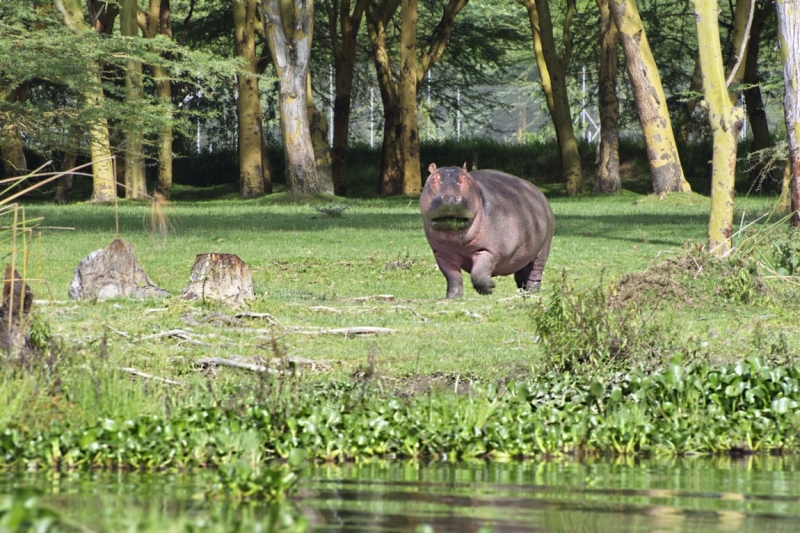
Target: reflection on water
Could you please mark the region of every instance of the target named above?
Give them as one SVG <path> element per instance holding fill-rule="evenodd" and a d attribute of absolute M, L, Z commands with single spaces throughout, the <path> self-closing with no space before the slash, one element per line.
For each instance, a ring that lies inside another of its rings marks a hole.
<path fill-rule="evenodd" d="M 311 513 L 315 531 L 480 532 L 508 533 L 515 532 L 706 532 L 756 531 L 760 533 L 800 531 L 800 458 L 753 457 L 741 459 L 685 459 L 674 461 L 613 461 L 469 464 L 465 465 L 398 463 L 317 467 L 301 493 L 301 506 Z"/>
<path fill-rule="evenodd" d="M 318 466 L 308 471 L 294 504 L 308 518 L 313 531 L 325 532 L 496 533 L 527 532 L 717 532 L 750 531 L 761 533 L 800 531 L 800 457 L 753 457 L 741 459 L 617 460 L 560 461 L 513 463 L 426 464 L 397 462 L 370 463 L 362 465 Z M 132 474 L 29 474 L 22 477 L 0 472 L 0 495 L 19 486 L 34 486 L 45 492 L 45 503 L 96 531 L 165 531 L 164 524 L 171 523 L 170 531 L 209 531 L 208 524 L 217 524 L 215 531 L 258 530 L 239 526 L 245 523 L 261 523 L 268 510 L 260 503 L 245 505 L 230 501 L 208 501 L 197 497 L 207 480 L 204 475 Z"/>

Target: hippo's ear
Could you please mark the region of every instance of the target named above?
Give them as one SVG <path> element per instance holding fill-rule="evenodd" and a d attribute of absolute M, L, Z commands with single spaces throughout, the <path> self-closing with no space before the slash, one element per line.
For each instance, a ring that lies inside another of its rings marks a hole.
<path fill-rule="evenodd" d="M 437 167 L 435 163 L 431 163 L 428 168 L 429 173 L 433 174 L 436 171 Z"/>

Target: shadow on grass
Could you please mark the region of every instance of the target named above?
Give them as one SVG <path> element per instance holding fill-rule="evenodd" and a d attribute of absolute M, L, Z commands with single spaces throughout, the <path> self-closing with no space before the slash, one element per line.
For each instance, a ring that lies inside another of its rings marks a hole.
<path fill-rule="evenodd" d="M 308 207 L 302 212 L 288 212 L 278 209 L 271 209 L 270 203 L 263 199 L 255 200 L 228 210 L 223 206 L 213 209 L 211 204 L 200 204 L 200 208 L 206 207 L 213 211 L 203 213 L 184 207 L 167 213 L 175 226 L 178 237 L 196 234 L 223 234 L 238 231 L 252 234 L 254 238 L 264 235 L 286 232 L 374 231 L 402 232 L 423 234 L 421 217 L 416 211 L 392 213 L 392 209 L 405 208 L 414 198 L 405 197 L 374 202 L 374 207 L 387 209 L 363 212 L 370 207 L 370 202 L 359 203 L 355 209 L 346 211 L 339 217 L 332 217 L 314 210 L 312 205 L 299 203 Z M 663 213 L 602 214 L 561 214 L 556 216 L 556 239 L 566 238 L 618 240 L 668 245 L 681 245 L 696 233 L 704 231 L 708 218 L 704 213 Z M 114 230 L 114 208 L 77 206 L 56 208 L 50 207 L 39 211 L 32 209 L 30 214 L 45 215 L 44 226 L 72 226 L 77 232 L 94 233 Z M 134 213 L 129 205 L 120 207 L 120 234 L 142 234 L 149 226 L 149 211 L 144 205 Z"/>

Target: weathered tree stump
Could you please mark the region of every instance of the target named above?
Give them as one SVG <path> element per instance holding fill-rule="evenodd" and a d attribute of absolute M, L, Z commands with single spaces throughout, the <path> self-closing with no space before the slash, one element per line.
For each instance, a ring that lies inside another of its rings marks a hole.
<path fill-rule="evenodd" d="M 116 237 L 105 249 L 96 250 L 83 259 L 75 270 L 75 276 L 69 289 L 69 295 L 71 299 L 76 300 L 95 299 L 100 300 L 118 297 L 124 297 L 140 299 L 154 297 L 168 297 L 168 293 L 154 284 L 137 262 L 130 244 Z"/>
<path fill-rule="evenodd" d="M 251 275 L 248 267 L 239 257 L 233 254 L 215 253 L 197 254 L 189 281 L 181 295 L 181 299 L 190 300 L 203 300 L 207 299 L 216 300 L 235 305 L 242 305 L 246 300 L 255 299 Z"/>
<path fill-rule="evenodd" d="M 10 347 L 21 348 L 26 344 L 25 334 L 26 318 L 30 312 L 34 296 L 28 285 L 11 265 L 7 265 L 5 273 L 2 296 L 2 302 L 0 306 L 0 349 L 6 350 Z"/>

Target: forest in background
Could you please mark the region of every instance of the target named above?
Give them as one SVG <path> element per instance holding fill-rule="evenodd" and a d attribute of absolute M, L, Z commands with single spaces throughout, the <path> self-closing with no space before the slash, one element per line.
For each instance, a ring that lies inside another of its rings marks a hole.
<path fill-rule="evenodd" d="M 558 147 L 559 173 L 568 197 L 582 193 L 590 180 L 595 192 L 610 193 L 620 190 L 619 133 L 637 125 L 655 194 L 692 190 L 679 157 L 683 147 L 712 143 L 710 250 L 729 251 L 737 155 L 752 182 L 768 179 L 779 182 L 794 213 L 800 201 L 797 104 L 798 10 L 796 1 L 741 0 L 718 5 L 716 0 L 671 1 L 481 0 L 185 0 L 31 1 L 6 2 L 0 9 L 0 117 L 5 178 L 29 175 L 40 161 L 54 161 L 55 170 L 67 171 L 81 161 L 91 161 L 92 202 L 103 203 L 119 196 L 143 200 L 156 193 L 169 198 L 177 167 L 215 152 L 238 171 L 239 195 L 245 199 L 271 193 L 274 183 L 284 183 L 288 192 L 348 194 L 350 144 L 364 142 L 363 121 L 356 132 L 352 124 L 370 96 L 370 144 L 380 143 L 380 165 L 374 188 L 382 196 L 419 193 L 423 183 L 420 143 L 485 136 L 494 129 L 492 114 L 500 110 L 518 119 L 514 144 L 550 139 Z M 68 203 L 75 173 L 59 177 L 56 202 Z M 764 102 L 783 100 L 783 120 L 768 120 Z M 550 122 L 528 127 L 529 107 L 547 113 Z M 535 79 L 539 83 L 508 101 L 508 90 Z M 270 150 L 283 151 L 282 165 L 271 162 Z M 744 131 L 746 154 L 736 154 Z M 599 126 L 587 135 L 587 117 Z"/>

